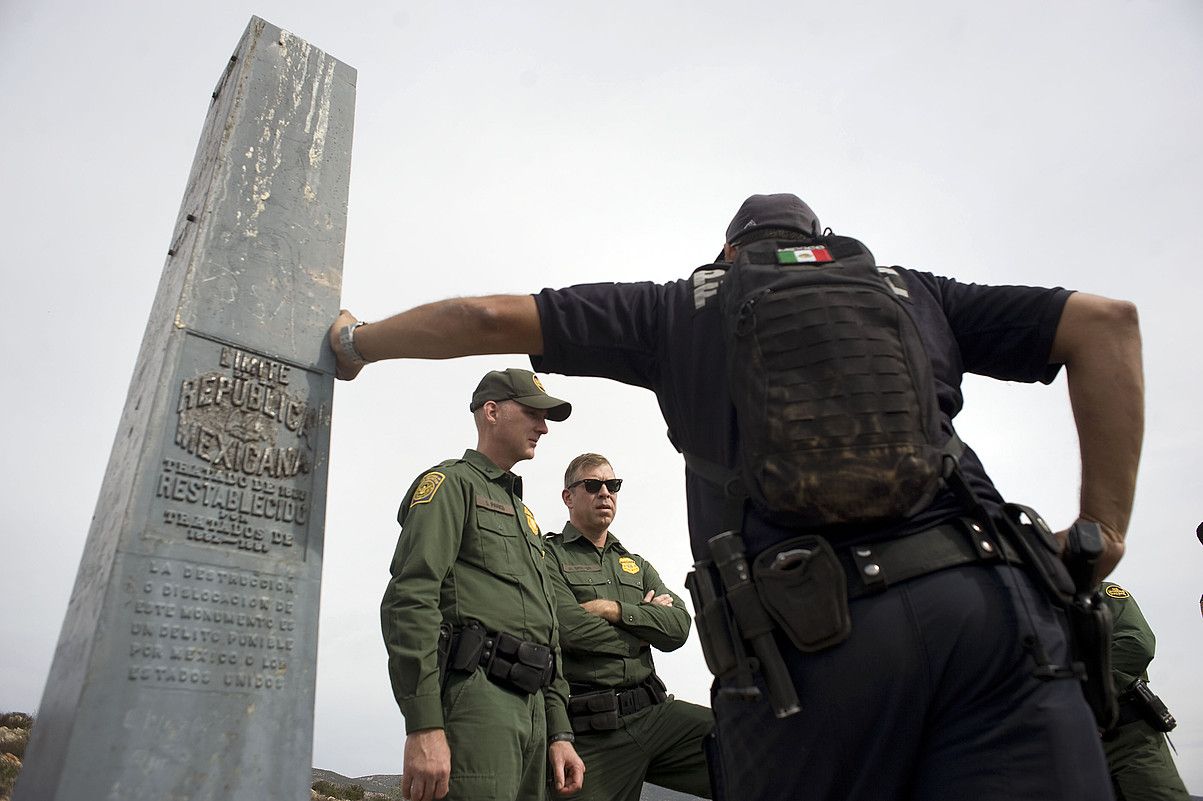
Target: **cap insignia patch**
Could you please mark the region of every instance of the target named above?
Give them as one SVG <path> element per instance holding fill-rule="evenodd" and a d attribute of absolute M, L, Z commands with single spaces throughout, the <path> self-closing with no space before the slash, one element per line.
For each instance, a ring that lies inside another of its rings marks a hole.
<path fill-rule="evenodd" d="M 423 503 L 429 503 L 433 498 L 445 480 L 445 474 L 435 471 L 426 474 L 419 483 L 411 499 L 410 507 Z"/>
<path fill-rule="evenodd" d="M 1129 593 L 1121 587 L 1117 585 L 1113 585 L 1106 587 L 1105 592 L 1110 597 L 1118 599 L 1125 599 L 1130 597 Z"/>
<path fill-rule="evenodd" d="M 636 574 L 640 572 L 640 569 L 637 563 L 629 557 L 624 556 L 619 558 L 619 565 L 624 572 L 631 574 Z"/>
<path fill-rule="evenodd" d="M 532 375 L 532 381 L 535 387 L 542 392 L 547 393 L 542 383 L 537 375 Z"/>

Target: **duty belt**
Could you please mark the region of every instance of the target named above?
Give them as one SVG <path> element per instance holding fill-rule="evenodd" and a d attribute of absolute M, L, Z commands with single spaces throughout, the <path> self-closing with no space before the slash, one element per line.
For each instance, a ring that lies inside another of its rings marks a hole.
<path fill-rule="evenodd" d="M 954 522 L 938 525 L 914 534 L 891 540 L 841 549 L 839 555 L 848 575 L 848 598 L 852 599 L 879 592 L 891 585 L 947 568 L 978 562 L 1001 562 L 1005 556 L 1008 563 L 1021 564 L 1023 560 L 1009 543 L 997 541 L 988 536 L 980 524 L 965 517 Z"/>
<path fill-rule="evenodd" d="M 555 677 L 555 660 L 553 651 L 549 646 L 521 639 L 505 632 L 489 632 L 479 621 L 471 620 L 464 626 L 458 629 L 445 624 L 441 627 L 438 648 L 440 669 L 461 672 L 473 672 L 478 666 L 484 668 L 486 676 L 495 683 L 505 688 L 531 694 L 551 684 Z"/>
<path fill-rule="evenodd" d="M 616 690 L 612 688 L 594 689 L 592 685 L 572 685 L 572 692 L 568 701 L 567 710 L 574 732 L 578 734 L 619 729 L 619 719 L 668 700 L 664 683 L 654 674 L 638 686 L 624 690 Z"/>

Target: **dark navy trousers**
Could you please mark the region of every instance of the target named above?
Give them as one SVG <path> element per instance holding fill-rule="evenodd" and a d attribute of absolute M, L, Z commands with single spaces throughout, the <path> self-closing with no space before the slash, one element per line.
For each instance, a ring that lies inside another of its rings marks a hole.
<path fill-rule="evenodd" d="M 1075 679 L 1040 680 L 1031 675 L 1035 664 L 1022 642 L 1035 630 L 1054 662 L 1066 662 L 1066 641 L 1055 611 L 1018 568 L 974 565 L 940 571 L 851 602 L 853 633 L 844 643 L 817 654 L 801 654 L 782 639 L 778 642 L 798 691 L 802 710 L 791 717 L 777 720 L 764 700 L 748 702 L 713 693 L 712 704 L 716 718 L 717 778 L 725 799 L 815 801 L 1108 801 L 1113 795 L 1095 722 Z"/>

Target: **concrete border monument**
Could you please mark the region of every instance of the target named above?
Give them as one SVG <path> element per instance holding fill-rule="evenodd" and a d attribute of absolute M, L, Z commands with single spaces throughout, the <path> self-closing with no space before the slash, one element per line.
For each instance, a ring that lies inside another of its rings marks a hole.
<path fill-rule="evenodd" d="M 314 689 L 333 374 L 325 333 L 339 307 L 356 75 L 355 70 L 262 19 L 253 17 L 216 87 L 171 242 L 16 794 L 18 801 L 180 800 L 253 801 L 308 798 L 312 752 Z"/>

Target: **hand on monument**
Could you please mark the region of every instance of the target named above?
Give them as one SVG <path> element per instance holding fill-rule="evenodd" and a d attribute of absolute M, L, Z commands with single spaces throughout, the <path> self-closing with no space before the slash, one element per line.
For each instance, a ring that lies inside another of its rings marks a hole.
<path fill-rule="evenodd" d="M 402 797 L 408 801 L 431 801 L 445 797 L 449 793 L 450 749 L 443 729 L 424 729 L 407 734 L 404 748 L 403 771 L 401 786 Z"/>
<path fill-rule="evenodd" d="M 621 608 L 618 602 L 605 599 L 595 599 L 580 604 L 585 611 L 600 617 L 612 624 L 617 623 L 621 612 Z"/>
<path fill-rule="evenodd" d="M 359 322 L 348 310 L 342 309 L 335 321 L 330 328 L 328 334 L 329 345 L 335 356 L 336 362 L 336 378 L 348 381 L 355 379 L 365 363 L 358 362 L 352 354 L 346 352 L 340 337 L 342 330 Z"/>
<path fill-rule="evenodd" d="M 671 595 L 666 593 L 659 595 L 655 595 L 653 590 L 649 590 L 643 600 L 643 602 L 662 606 L 673 607 L 673 599 Z"/>
<path fill-rule="evenodd" d="M 570 795 L 577 792 L 582 788 L 585 769 L 584 764 L 571 743 L 564 741 L 556 741 L 549 744 L 548 754 L 554 788 L 559 795 Z"/>

